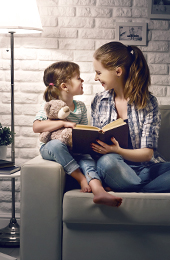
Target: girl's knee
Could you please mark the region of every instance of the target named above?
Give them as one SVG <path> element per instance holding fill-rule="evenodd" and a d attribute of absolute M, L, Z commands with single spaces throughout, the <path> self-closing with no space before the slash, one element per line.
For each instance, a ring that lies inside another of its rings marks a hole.
<path fill-rule="evenodd" d="M 120 155 L 116 154 L 105 154 L 107 155 L 103 155 L 97 162 L 97 168 L 98 176 L 99 174 L 100 178 L 105 179 L 107 174 L 109 174 L 109 175 L 113 173 L 113 171 L 119 172 L 120 168 L 120 162 L 122 159 L 122 157 Z"/>
<path fill-rule="evenodd" d="M 121 156 L 117 154 L 105 154 L 107 155 L 103 155 L 97 162 L 97 167 L 102 168 L 106 168 L 104 169 L 111 168 L 112 168 L 116 166 L 120 161 L 121 159 L 122 161 L 122 156 Z"/>

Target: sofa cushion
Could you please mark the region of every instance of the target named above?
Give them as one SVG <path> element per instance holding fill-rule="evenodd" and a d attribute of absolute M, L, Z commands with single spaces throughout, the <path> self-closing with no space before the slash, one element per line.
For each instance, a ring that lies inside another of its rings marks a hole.
<path fill-rule="evenodd" d="M 64 197 L 63 206 L 63 221 L 67 224 L 76 223 L 87 224 L 85 223 L 94 224 L 109 224 L 113 225 L 117 224 L 136 225 L 149 225 L 170 226 L 170 193 L 116 193 L 110 192 L 123 198 L 122 205 L 118 208 L 110 207 L 102 205 L 98 205 L 93 203 L 93 193 L 83 193 L 78 190 L 73 190 L 65 193 Z"/>

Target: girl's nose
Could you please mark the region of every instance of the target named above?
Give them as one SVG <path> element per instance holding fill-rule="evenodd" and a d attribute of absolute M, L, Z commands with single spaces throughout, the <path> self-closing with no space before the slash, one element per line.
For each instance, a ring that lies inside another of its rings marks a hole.
<path fill-rule="evenodd" d="M 98 79 L 98 75 L 96 73 L 95 76 L 94 80 L 97 81 Z"/>
<path fill-rule="evenodd" d="M 84 81 L 81 77 L 81 81 L 84 82 Z"/>

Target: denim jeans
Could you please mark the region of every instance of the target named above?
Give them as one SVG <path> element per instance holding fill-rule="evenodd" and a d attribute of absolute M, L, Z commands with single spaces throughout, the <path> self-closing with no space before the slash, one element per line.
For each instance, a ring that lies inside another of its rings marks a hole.
<path fill-rule="evenodd" d="M 158 163 L 154 163 L 147 167 L 141 164 L 130 164 L 130 162 L 127 163 L 120 155 L 112 153 L 101 156 L 97 162 L 97 171 L 99 176 L 104 183 L 110 187 L 115 191 L 122 192 L 135 192 L 133 191 L 140 192 L 170 192 L 170 162 Z"/>
<path fill-rule="evenodd" d="M 40 151 L 42 158 L 48 160 L 55 161 L 63 166 L 64 169 L 66 173 L 70 175 L 72 172 L 79 168 L 80 168 L 86 178 L 88 183 L 89 183 L 91 179 L 96 179 L 100 180 L 99 176 L 98 176 L 96 168 L 96 164 L 95 162 L 90 155 L 86 154 L 73 154 L 70 152 L 65 144 L 58 140 L 52 140 L 41 146 Z"/>

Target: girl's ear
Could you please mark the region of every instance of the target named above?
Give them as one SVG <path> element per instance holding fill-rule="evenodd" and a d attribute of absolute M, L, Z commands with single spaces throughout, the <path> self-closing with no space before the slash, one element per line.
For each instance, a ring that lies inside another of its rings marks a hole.
<path fill-rule="evenodd" d="M 60 87 L 62 91 L 63 90 L 67 92 L 68 89 L 66 84 L 65 83 L 61 83 Z"/>
<path fill-rule="evenodd" d="M 123 72 L 121 67 L 117 67 L 116 70 L 116 72 L 117 76 L 121 76 Z"/>

